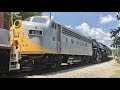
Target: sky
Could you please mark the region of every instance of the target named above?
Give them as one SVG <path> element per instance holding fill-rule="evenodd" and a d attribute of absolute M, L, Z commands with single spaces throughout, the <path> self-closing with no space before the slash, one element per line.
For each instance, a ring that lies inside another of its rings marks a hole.
<path fill-rule="evenodd" d="M 114 29 L 118 27 L 118 25 L 120 25 L 117 19 L 116 18 L 117 12 L 51 12 L 51 18 L 57 22 L 70 28 L 88 37 L 91 37 L 108 46 L 109 48 L 111 43 L 112 43 L 112 39 L 110 37 L 110 29 Z M 43 12 L 43 15 L 50 16 L 50 12 Z"/>

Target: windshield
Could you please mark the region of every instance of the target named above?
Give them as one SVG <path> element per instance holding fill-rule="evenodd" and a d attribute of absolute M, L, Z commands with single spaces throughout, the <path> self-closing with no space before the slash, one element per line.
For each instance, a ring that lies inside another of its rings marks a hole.
<path fill-rule="evenodd" d="M 32 20 L 32 22 L 42 23 L 46 23 L 47 21 L 47 19 L 38 17 L 34 17 Z"/>

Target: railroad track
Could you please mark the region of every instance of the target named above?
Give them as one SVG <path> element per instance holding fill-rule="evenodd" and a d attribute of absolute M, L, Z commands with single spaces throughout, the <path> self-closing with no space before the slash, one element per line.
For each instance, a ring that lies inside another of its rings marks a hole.
<path fill-rule="evenodd" d="M 81 67 L 81 69 L 87 67 L 94 65 L 95 65 L 97 64 L 93 64 L 91 61 L 91 63 L 83 64 L 75 63 L 77 64 L 65 65 L 60 66 L 62 67 L 56 68 L 42 69 L 30 71 L 29 72 L 25 71 L 21 73 L 10 73 L 6 75 L 2 75 L 1 78 L 25 78 L 26 76 L 39 75 L 47 74 L 60 71 L 64 70 L 68 70 L 74 68 Z M 106 62 L 113 59 L 110 58 L 109 60 L 102 62 L 98 63 L 98 64 Z"/>

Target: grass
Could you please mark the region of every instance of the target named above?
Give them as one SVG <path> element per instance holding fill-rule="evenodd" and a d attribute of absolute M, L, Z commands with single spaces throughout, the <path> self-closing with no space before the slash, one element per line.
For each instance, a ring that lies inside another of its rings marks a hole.
<path fill-rule="evenodd" d="M 119 68 L 120 68 L 120 63 L 117 63 L 117 61 L 112 65 Z"/>
<path fill-rule="evenodd" d="M 120 70 L 117 70 L 113 76 L 110 77 L 114 78 L 120 78 Z"/>
<path fill-rule="evenodd" d="M 117 70 L 113 76 L 110 77 L 114 78 L 120 78 L 120 70 Z M 118 68 L 120 68 L 120 63 L 115 62 L 113 65 L 114 66 Z"/>

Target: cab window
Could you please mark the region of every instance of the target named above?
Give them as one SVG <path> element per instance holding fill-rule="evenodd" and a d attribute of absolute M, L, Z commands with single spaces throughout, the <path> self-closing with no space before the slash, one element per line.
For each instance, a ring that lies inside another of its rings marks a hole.
<path fill-rule="evenodd" d="M 32 19 L 32 22 L 42 23 L 46 23 L 47 21 L 45 18 L 35 17 Z"/>

